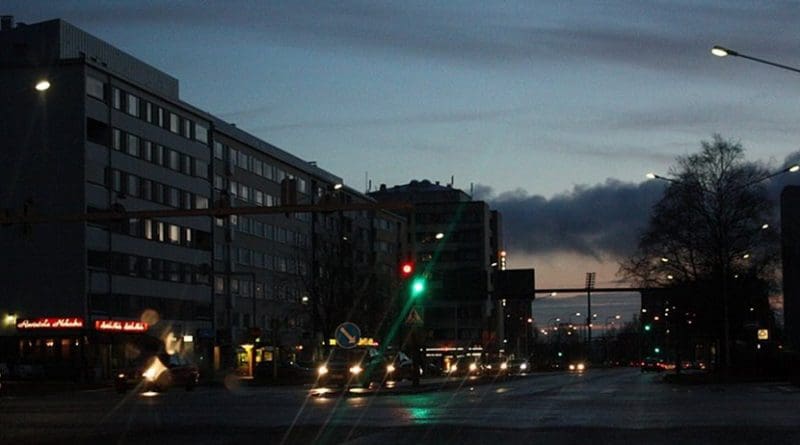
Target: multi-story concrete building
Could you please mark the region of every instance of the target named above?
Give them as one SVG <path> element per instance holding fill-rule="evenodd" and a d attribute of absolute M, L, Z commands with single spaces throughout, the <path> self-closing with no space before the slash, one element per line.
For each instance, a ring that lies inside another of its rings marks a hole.
<path fill-rule="evenodd" d="M 250 373 L 259 360 L 270 360 L 280 348 L 284 354 L 312 354 L 322 328 L 313 313 L 318 301 L 314 291 L 327 272 L 321 260 L 330 252 L 319 244 L 334 233 L 339 244 L 358 233 L 366 244 L 352 251 L 367 276 L 392 278 L 399 257 L 376 249 L 385 241 L 395 244 L 404 224 L 401 217 L 379 210 L 364 211 L 356 225 L 347 211 L 338 215 L 311 213 L 234 215 L 222 218 L 205 215 L 86 221 L 82 216 L 91 212 L 178 209 L 193 211 L 220 207 L 318 204 L 347 194 L 369 203 L 373 200 L 341 187 L 342 179 L 182 101 L 176 79 L 61 20 L 14 26 L 13 19 L 4 16 L 0 38 L 0 84 L 4 93 L 0 109 L 0 205 L 11 215 L 74 215 L 77 222 L 49 222 L 29 227 L 0 227 L 2 273 L 0 280 L 0 363 L 24 363 L 41 373 L 102 377 L 146 350 L 165 347 L 193 355 L 206 369 L 231 367 Z M 387 287 L 372 295 L 389 295 Z"/>
<path fill-rule="evenodd" d="M 382 184 L 379 190 L 369 195 L 381 202 L 404 202 L 413 204 L 413 210 L 405 214 L 409 221 L 409 245 L 403 257 L 415 261 L 416 272 L 427 278 L 427 289 L 414 308 L 422 319 L 426 336 L 425 343 L 430 357 L 462 353 L 497 352 L 504 347 L 502 304 L 493 293 L 495 272 L 500 265 L 501 241 L 499 213 L 491 211 L 485 202 L 472 200 L 468 194 L 459 189 L 424 180 L 388 188 Z"/>

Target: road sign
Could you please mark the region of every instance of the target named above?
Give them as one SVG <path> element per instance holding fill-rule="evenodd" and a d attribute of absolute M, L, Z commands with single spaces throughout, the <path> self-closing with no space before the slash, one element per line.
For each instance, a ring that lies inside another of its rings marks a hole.
<path fill-rule="evenodd" d="M 406 324 L 411 325 L 419 324 L 423 324 L 423 320 L 416 308 L 412 308 L 407 317 L 405 321 Z"/>
<path fill-rule="evenodd" d="M 337 327 L 334 334 L 335 339 L 338 346 L 345 349 L 350 349 L 358 345 L 361 334 L 360 328 L 355 324 L 351 322 L 344 322 Z"/>

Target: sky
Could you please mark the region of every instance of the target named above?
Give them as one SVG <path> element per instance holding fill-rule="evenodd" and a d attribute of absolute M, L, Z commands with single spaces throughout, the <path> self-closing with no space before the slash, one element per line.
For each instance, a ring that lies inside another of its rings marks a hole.
<path fill-rule="evenodd" d="M 693 153 L 716 133 L 744 144 L 748 158 L 776 169 L 799 157 L 800 75 L 735 57 L 715 58 L 708 52 L 715 43 L 764 59 L 800 67 L 800 6 L 797 2 L 705 1 L 572 1 L 568 2 L 492 1 L 218 1 L 63 1 L 5 0 L 1 11 L 29 23 L 60 17 L 179 79 L 182 99 L 339 176 L 357 190 L 406 183 L 413 178 L 449 182 L 502 211 L 510 267 L 537 269 L 537 287 L 581 287 L 585 272 L 596 271 L 598 287 L 623 285 L 617 276 L 618 260 L 631 252 L 664 185 L 645 181 L 645 172 L 667 173 L 678 156 Z"/>

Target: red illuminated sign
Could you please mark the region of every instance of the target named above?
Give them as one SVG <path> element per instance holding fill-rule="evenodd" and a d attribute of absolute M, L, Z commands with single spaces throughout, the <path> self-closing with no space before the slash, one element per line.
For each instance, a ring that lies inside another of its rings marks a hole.
<path fill-rule="evenodd" d="M 43 318 L 18 320 L 16 325 L 18 329 L 79 329 L 84 327 L 84 321 L 82 318 L 74 317 L 70 317 L 66 318 Z"/>
<path fill-rule="evenodd" d="M 133 320 L 95 320 L 95 329 L 99 331 L 128 332 L 145 332 L 149 327 L 147 323 Z"/>

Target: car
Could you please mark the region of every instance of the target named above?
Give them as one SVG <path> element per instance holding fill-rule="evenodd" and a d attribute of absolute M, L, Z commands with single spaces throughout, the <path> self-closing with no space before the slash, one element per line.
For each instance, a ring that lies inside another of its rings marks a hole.
<path fill-rule="evenodd" d="M 155 391 L 162 392 L 167 390 L 171 387 L 182 387 L 189 391 L 193 390 L 199 382 L 199 372 L 198 367 L 176 353 L 172 355 L 164 353 L 142 359 L 135 365 L 126 369 L 118 371 L 115 380 L 115 387 L 118 393 L 123 393 L 132 388 L 143 391 Z"/>
<path fill-rule="evenodd" d="M 354 386 L 369 387 L 372 382 L 383 382 L 391 372 L 393 364 L 387 362 L 385 356 L 373 348 L 358 348 L 350 349 L 336 348 L 330 351 L 327 361 L 317 368 L 317 386 L 328 386 L 349 387 Z"/>
<path fill-rule="evenodd" d="M 502 378 L 506 377 L 510 375 L 508 362 L 508 358 L 499 358 L 489 362 L 482 365 L 482 375 L 489 377 L 496 378 Z"/>
<path fill-rule="evenodd" d="M 415 366 L 411 358 L 403 352 L 398 352 L 394 354 L 387 354 L 385 359 L 386 379 L 391 381 L 414 380 L 415 374 L 420 377 L 423 373 L 423 369 L 419 366 Z"/>
<path fill-rule="evenodd" d="M 482 374 L 483 368 L 477 358 L 473 357 L 458 357 L 455 361 L 451 361 L 447 370 L 447 376 L 458 377 L 479 376 Z"/>
<path fill-rule="evenodd" d="M 508 370 L 509 375 L 518 375 L 525 374 L 531 371 L 531 366 L 529 361 L 525 359 L 512 359 L 507 362 Z"/>
<path fill-rule="evenodd" d="M 586 369 L 586 364 L 582 361 L 575 361 L 577 362 L 573 362 L 569 363 L 568 368 L 569 371 L 572 372 L 583 373 Z"/>
<path fill-rule="evenodd" d="M 662 359 L 654 357 L 648 357 L 641 361 L 640 367 L 641 373 L 648 372 L 661 372 L 665 370 L 666 366 Z"/>

